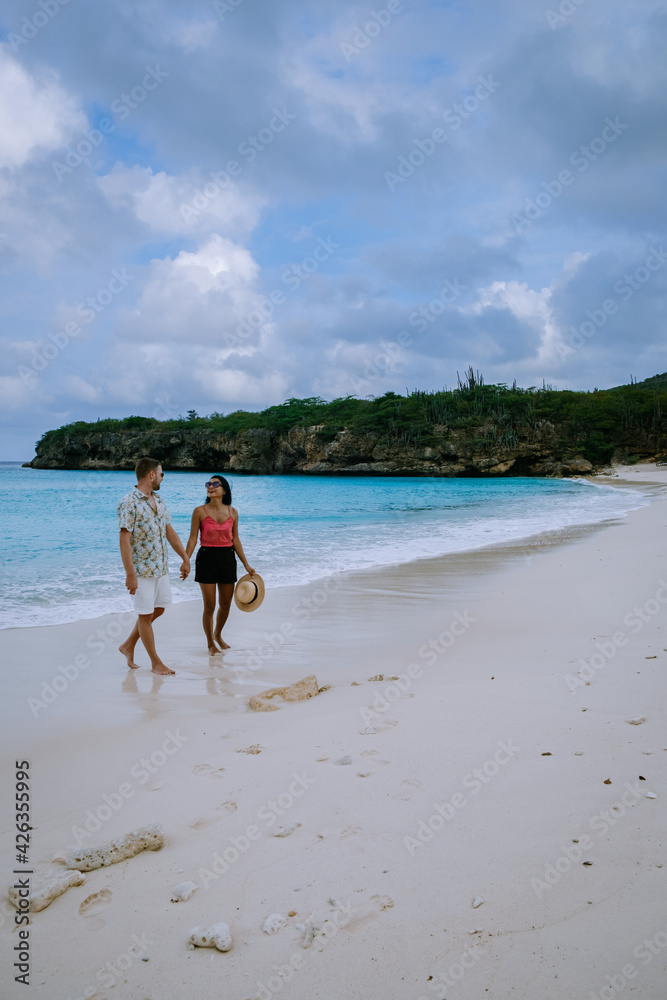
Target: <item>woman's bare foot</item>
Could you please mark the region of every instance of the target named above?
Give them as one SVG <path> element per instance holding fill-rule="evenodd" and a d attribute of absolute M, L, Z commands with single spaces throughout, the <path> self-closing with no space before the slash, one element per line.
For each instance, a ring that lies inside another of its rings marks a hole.
<path fill-rule="evenodd" d="M 208 652 L 210 656 L 219 655 L 221 652 L 221 650 L 217 648 L 216 644 L 212 644 L 208 646 Z"/>
<path fill-rule="evenodd" d="M 152 672 L 159 675 L 174 675 L 175 671 L 169 668 L 163 663 L 161 661 L 152 667 Z"/>
<path fill-rule="evenodd" d="M 222 639 L 221 635 L 215 635 L 214 637 L 219 646 L 221 650 L 232 648 Z"/>
<path fill-rule="evenodd" d="M 134 650 L 134 646 L 130 647 L 125 644 L 119 646 L 119 652 L 126 658 L 127 666 L 132 669 L 138 669 L 139 665 L 135 662 L 133 658 Z"/>

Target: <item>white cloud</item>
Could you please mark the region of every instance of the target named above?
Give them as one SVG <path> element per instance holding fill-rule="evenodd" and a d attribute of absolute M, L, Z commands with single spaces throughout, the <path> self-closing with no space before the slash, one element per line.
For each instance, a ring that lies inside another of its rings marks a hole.
<path fill-rule="evenodd" d="M 255 309 L 259 298 L 256 287 L 259 269 L 250 252 L 244 247 L 214 233 L 209 239 L 194 252 L 181 251 L 175 259 L 168 258 L 152 261 L 136 310 L 123 313 L 120 332 L 136 340 L 158 342 L 171 341 L 194 345 L 211 343 L 222 344 L 224 334 L 231 331 Z M 254 327 L 260 331 L 267 325 L 263 320 Z"/>
<path fill-rule="evenodd" d="M 593 6 L 575 13 L 583 15 L 578 20 L 577 31 L 571 33 L 572 67 L 577 73 L 607 87 L 621 87 L 639 98 L 655 92 L 657 88 L 664 85 L 667 74 L 664 60 L 647 58 L 652 49 L 656 55 L 664 49 L 663 25 L 654 4 L 643 4 L 645 20 L 638 19 L 640 0 L 630 5 L 624 0 L 607 0 L 606 17 L 602 20 Z M 619 58 L 619 31 L 623 38 L 623 55 Z M 650 19 L 651 6 L 657 17 Z"/>
<path fill-rule="evenodd" d="M 172 45 L 182 50 L 184 54 L 188 55 L 195 51 L 205 49 L 211 45 L 217 27 L 219 23 L 217 19 L 204 20 L 182 19 L 178 21 L 166 22 L 162 19 L 163 10 L 160 6 L 158 13 L 158 17 L 154 22 L 155 29 L 153 33 L 154 40 L 161 45 Z"/>
<path fill-rule="evenodd" d="M 488 309 L 509 310 L 517 320 L 533 329 L 539 337 L 539 345 L 535 361 L 536 366 L 561 364 L 567 331 L 563 330 L 555 318 L 552 303 L 552 297 L 556 289 L 563 289 L 589 258 L 590 254 L 575 252 L 566 257 L 561 271 L 554 278 L 550 285 L 539 290 L 531 289 L 526 282 L 510 281 L 496 281 L 485 287 L 478 289 L 476 301 L 467 306 L 460 307 L 459 312 L 463 315 L 481 315 Z"/>
<path fill-rule="evenodd" d="M 129 168 L 117 162 L 110 173 L 99 178 L 97 183 L 112 208 L 127 207 L 138 220 L 153 230 L 171 235 L 206 233 L 219 230 L 237 237 L 247 235 L 258 223 L 261 209 L 267 202 L 267 198 L 240 189 L 238 185 L 218 174 L 218 181 L 194 171 L 187 176 L 174 177 L 162 172 L 154 173 L 150 167 L 133 166 Z"/>
<path fill-rule="evenodd" d="M 58 85 L 55 74 L 49 73 L 38 79 L 30 75 L 19 62 L 10 55 L 6 45 L 0 45 L 0 91 L 3 95 L 3 100 L 0 104 L 0 167 L 19 168 L 41 150 L 55 150 L 66 144 L 72 131 L 86 128 L 87 120 L 73 98 Z"/>
<path fill-rule="evenodd" d="M 166 10 L 162 0 L 116 0 L 114 7 L 114 17 L 123 16 L 133 25 L 140 25 L 146 41 L 159 48 L 174 46 L 187 54 L 210 45 L 220 22 L 213 14 L 213 5 L 209 2 L 207 6 L 212 16 L 206 17 L 206 9 L 199 12 L 197 17 L 181 16 L 174 10 Z"/>
<path fill-rule="evenodd" d="M 209 398 L 218 400 L 228 408 L 230 404 L 239 403 L 264 407 L 283 401 L 288 392 L 289 382 L 284 373 L 273 371 L 257 376 L 241 370 L 228 367 L 216 370 L 208 366 L 204 366 L 193 371 L 193 379 L 198 382 Z"/>
<path fill-rule="evenodd" d="M 491 285 L 478 289 L 477 300 L 469 306 L 461 308 L 461 312 L 479 315 L 487 308 L 508 309 L 520 319 L 542 328 L 549 315 L 549 300 L 552 291 L 548 288 L 543 288 L 539 292 L 528 287 L 526 282 L 510 281 L 495 281 Z"/>
<path fill-rule="evenodd" d="M 72 399 L 83 402 L 94 403 L 98 401 L 102 394 L 99 386 L 94 386 L 91 382 L 76 375 L 70 375 L 63 380 L 62 387 L 63 391 Z"/>
<path fill-rule="evenodd" d="M 10 412 L 31 405 L 31 402 L 34 397 L 35 383 L 31 386 L 19 376 L 3 375 L 0 378 L 0 406 L 2 410 Z"/>

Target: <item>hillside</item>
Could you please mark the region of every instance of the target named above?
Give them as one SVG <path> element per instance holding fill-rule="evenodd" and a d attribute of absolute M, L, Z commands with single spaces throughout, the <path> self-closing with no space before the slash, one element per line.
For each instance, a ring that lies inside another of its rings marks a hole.
<path fill-rule="evenodd" d="M 460 476 L 507 475 L 559 476 L 586 472 L 615 460 L 632 461 L 661 454 L 667 446 L 667 374 L 640 383 L 589 392 L 485 384 L 471 369 L 458 389 L 439 392 L 414 391 L 403 397 L 391 392 L 370 400 L 347 397 L 326 402 L 318 398 L 292 399 L 257 413 L 243 411 L 199 417 L 192 410 L 186 419 L 161 421 L 141 416 L 74 423 L 46 432 L 37 444 L 35 458 L 27 465 L 37 468 L 130 470 L 139 456 L 148 454 L 160 459 L 166 469 L 196 470 L 262 474 L 335 474 Z"/>

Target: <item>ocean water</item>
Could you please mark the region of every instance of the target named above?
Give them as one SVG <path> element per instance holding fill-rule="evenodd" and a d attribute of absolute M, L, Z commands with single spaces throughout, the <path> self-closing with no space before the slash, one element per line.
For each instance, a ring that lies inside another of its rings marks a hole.
<path fill-rule="evenodd" d="M 228 476 L 240 515 L 240 536 L 249 562 L 263 577 L 268 588 L 314 581 L 340 571 L 385 566 L 512 541 L 572 526 L 593 524 L 620 517 L 651 501 L 642 490 L 616 488 L 580 480 L 516 479 L 330 478 L 291 476 Z M 0 465 L 0 505 L 2 540 L 0 628 L 64 623 L 131 609 L 118 548 L 117 504 L 136 482 L 131 472 L 89 472 L 25 469 L 17 465 Z M 192 510 L 204 501 L 206 473 L 167 472 L 161 491 L 183 543 L 188 537 Z M 172 552 L 170 567 L 175 602 L 199 599 L 200 591 L 192 576 L 183 583 L 178 577 L 179 558 Z"/>

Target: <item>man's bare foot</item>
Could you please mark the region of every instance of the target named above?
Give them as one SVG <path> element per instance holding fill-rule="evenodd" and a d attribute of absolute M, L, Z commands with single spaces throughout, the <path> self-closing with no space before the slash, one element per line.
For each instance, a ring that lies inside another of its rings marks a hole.
<path fill-rule="evenodd" d="M 152 672 L 159 675 L 174 675 L 175 671 L 169 668 L 161 662 L 152 666 Z"/>
<path fill-rule="evenodd" d="M 222 638 L 220 635 L 215 635 L 214 637 L 219 646 L 221 650 L 223 650 L 231 648 Z"/>
<path fill-rule="evenodd" d="M 134 661 L 133 657 L 134 651 L 134 647 L 129 647 L 124 644 L 119 647 L 119 651 L 126 659 L 128 667 L 132 669 L 138 669 L 139 665 Z"/>

